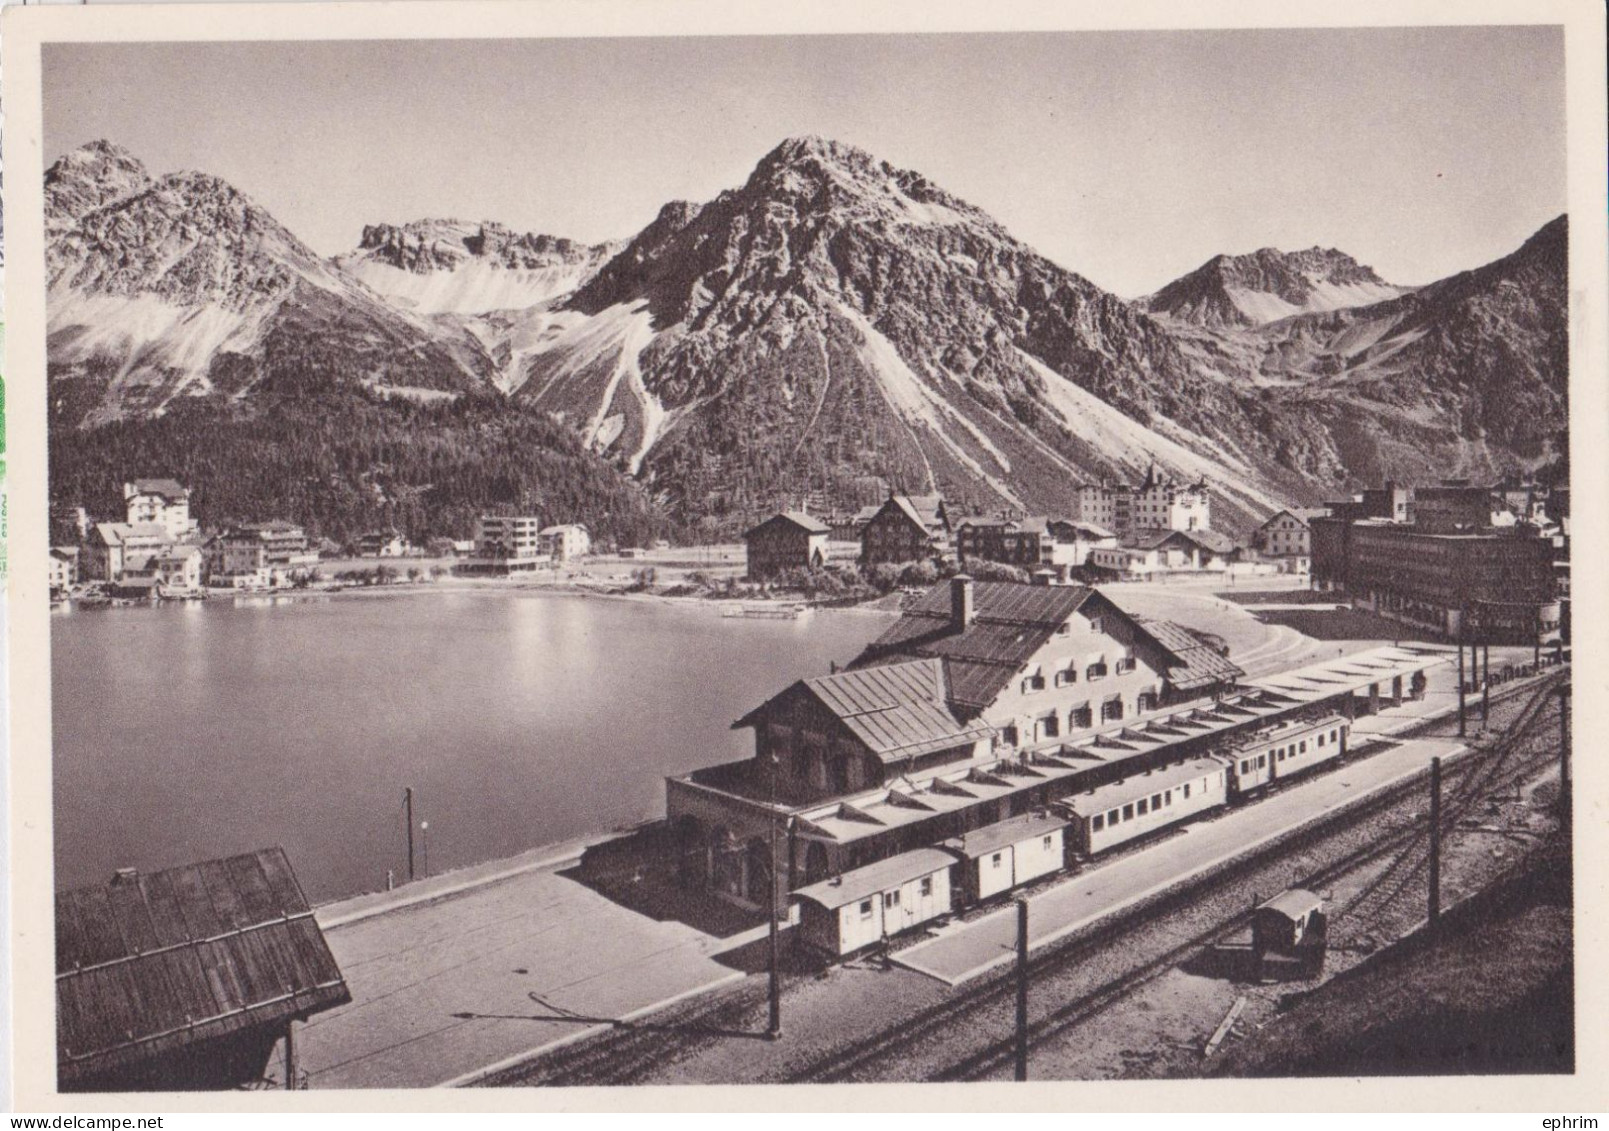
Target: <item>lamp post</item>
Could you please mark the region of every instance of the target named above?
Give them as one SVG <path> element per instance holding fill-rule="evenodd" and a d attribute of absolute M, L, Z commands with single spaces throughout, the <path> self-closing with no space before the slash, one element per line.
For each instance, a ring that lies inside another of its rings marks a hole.
<path fill-rule="evenodd" d="M 770 839 L 770 880 L 767 909 L 769 953 L 769 1015 L 767 1037 L 770 1041 L 779 1039 L 781 1034 L 779 948 L 779 935 L 777 919 L 777 905 L 779 890 L 779 866 L 777 856 L 777 837 L 776 790 L 777 756 L 773 753 L 769 758 L 770 800 L 771 806 L 768 814 Z"/>
<path fill-rule="evenodd" d="M 421 821 L 420 826 L 422 837 L 423 874 L 427 879 L 430 874 L 428 852 L 428 831 L 430 826 L 428 821 Z"/>

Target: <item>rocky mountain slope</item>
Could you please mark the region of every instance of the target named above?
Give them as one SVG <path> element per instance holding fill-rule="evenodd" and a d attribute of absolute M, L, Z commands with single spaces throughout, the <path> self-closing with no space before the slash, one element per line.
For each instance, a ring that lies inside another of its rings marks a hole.
<path fill-rule="evenodd" d="M 589 440 L 692 512 L 705 514 L 811 489 L 846 498 L 865 482 L 944 492 L 979 506 L 1065 510 L 1068 483 L 1085 477 L 1138 473 L 1152 459 L 1173 475 L 1213 480 L 1229 513 L 1266 510 L 1291 490 L 1281 470 L 1253 454 L 1260 442 L 1234 389 L 1195 371 L 1164 328 L 1143 313 L 1019 243 L 987 215 L 925 180 L 851 147 L 809 138 L 789 140 L 762 159 L 746 183 L 703 205 L 674 203 L 554 312 L 553 333 L 528 355 L 516 395 L 563 415 Z"/>
<path fill-rule="evenodd" d="M 572 291 L 621 248 L 619 244 L 586 245 L 548 235 L 517 233 L 498 223 L 426 219 L 399 226 L 379 224 L 364 227 L 358 248 L 334 261 L 344 271 L 398 305 L 423 313 L 480 314 L 533 307 Z"/>
<path fill-rule="evenodd" d="M 47 226 L 56 232 L 47 245 L 47 322 L 52 394 L 84 426 L 163 411 L 178 395 L 239 401 L 274 368 L 306 363 L 337 366 L 355 382 L 399 394 L 434 397 L 475 387 L 492 371 L 491 361 L 473 336 L 404 313 L 312 252 L 262 208 L 218 177 L 185 171 L 151 179 L 129 154 L 102 142 L 58 160 L 48 173 Z"/>
<path fill-rule="evenodd" d="M 1260 389 L 1269 412 L 1295 427 L 1303 446 L 1284 452 L 1285 461 L 1303 470 L 1331 473 L 1356 482 L 1448 476 L 1489 477 L 1553 462 L 1567 452 L 1568 380 L 1567 218 L 1561 216 L 1546 224 L 1517 250 L 1492 263 L 1384 301 L 1346 309 L 1295 316 L 1245 330 L 1225 329 L 1181 341 L 1203 367 L 1237 374 Z"/>
<path fill-rule="evenodd" d="M 728 535 L 761 512 L 810 492 L 839 505 L 873 500 L 890 488 L 943 491 L 962 507 L 1065 511 L 1070 483 L 1096 476 L 1139 476 L 1148 465 L 1213 486 L 1220 526 L 1242 530 L 1273 509 L 1387 475 L 1405 478 L 1530 467 L 1557 454 L 1567 385 L 1562 217 L 1504 261 L 1407 293 L 1341 253 L 1324 250 L 1218 258 L 1140 303 L 1125 302 L 1020 243 L 986 214 L 921 177 L 842 144 L 805 137 L 784 142 L 761 160 L 745 183 L 703 204 L 673 202 L 624 246 L 593 246 L 456 220 L 369 226 L 355 252 L 325 262 L 228 184 L 193 172 L 152 180 L 131 156 L 101 142 L 63 158 L 47 177 L 53 236 L 49 249 L 52 398 L 58 421 L 86 427 L 165 414 L 182 398 L 247 415 L 260 411 L 267 387 L 430 400 L 501 398 L 508 412 L 551 416 L 683 522 Z"/>
<path fill-rule="evenodd" d="M 1313 248 L 1291 253 L 1268 247 L 1246 255 L 1220 255 L 1138 303 L 1142 308 L 1179 323 L 1220 329 L 1256 326 L 1295 315 L 1366 305 L 1394 298 L 1410 289 L 1387 284 L 1371 269 L 1336 249 Z"/>

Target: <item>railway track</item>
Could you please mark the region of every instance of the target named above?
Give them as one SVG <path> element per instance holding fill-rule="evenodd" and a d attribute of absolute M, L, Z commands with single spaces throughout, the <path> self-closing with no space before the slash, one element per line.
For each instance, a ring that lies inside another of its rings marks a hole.
<path fill-rule="evenodd" d="M 1399 863 L 1429 839 L 1421 816 L 1393 822 L 1390 811 L 1424 790 L 1423 774 L 1346 809 L 1329 814 L 1250 855 L 1115 915 L 1030 957 L 1029 974 L 1034 981 L 1064 971 L 1105 952 L 1125 949 L 1137 925 L 1159 922 L 1188 911 L 1202 893 L 1254 882 L 1259 874 L 1278 861 L 1319 847 L 1368 820 L 1385 825 L 1366 846 L 1346 853 L 1307 876 L 1298 886 L 1323 887 L 1394 854 L 1392 900 L 1406 890 L 1415 870 Z M 629 1084 L 648 1078 L 664 1063 L 712 1041 L 729 1040 L 753 1028 L 753 1014 L 764 1002 L 763 987 L 744 983 L 660 1021 L 616 1024 L 615 1031 L 590 1038 L 488 1079 L 485 1083 L 539 1085 Z M 981 979 L 936 1004 L 799 1067 L 784 1077 L 786 1082 L 826 1082 L 886 1078 L 873 1070 L 997 1009 L 1007 1017 L 1014 992 L 1014 972 L 1007 970 Z M 1451 825 L 1502 781 L 1534 771 L 1538 758 L 1519 765 L 1507 757 L 1535 727 L 1562 673 L 1554 673 L 1542 685 L 1528 684 L 1492 695 L 1493 705 L 1530 693 L 1520 715 L 1488 753 L 1466 755 L 1444 773 L 1444 821 Z M 1090 1020 L 1191 955 L 1249 921 L 1248 899 L 1239 911 L 1190 932 L 1187 937 L 1061 1005 L 1030 1024 L 1030 1043 L 1037 1043 Z M 994 1073 L 1014 1055 L 1013 1040 L 990 1043 L 927 1076 L 939 1080 L 977 1079 Z M 1355 898 L 1344 913 L 1353 916 L 1368 910 Z M 966 1028 L 999 1028 L 991 1019 Z"/>
<path fill-rule="evenodd" d="M 1030 1046 L 1082 1025 L 1224 936 L 1245 927 L 1250 921 L 1249 910 L 1209 928 L 1051 1012 L 1029 1026 Z M 1483 798 L 1528 778 L 1555 758 L 1554 752 L 1524 751 L 1553 691 L 1552 683 L 1539 690 L 1487 762 L 1465 763 L 1452 809 L 1443 805 L 1443 825 L 1449 829 Z M 1384 874 L 1393 878 L 1388 898 L 1371 903 L 1356 898 L 1332 918 L 1374 922 L 1405 892 L 1408 884 L 1428 861 L 1428 846 L 1422 855 L 1417 854 L 1418 845 L 1428 844 L 1428 830 L 1419 821 L 1377 848 L 1353 853 L 1320 869 L 1293 886 L 1322 889 L 1400 849 L 1397 861 L 1413 858 L 1421 863 L 1404 874 L 1394 865 Z M 1015 1038 L 995 1043 L 954 1063 L 931 1077 L 943 1081 L 986 1079 L 1014 1060 Z M 1372 882 L 1366 891 L 1379 890 L 1379 880 Z"/>

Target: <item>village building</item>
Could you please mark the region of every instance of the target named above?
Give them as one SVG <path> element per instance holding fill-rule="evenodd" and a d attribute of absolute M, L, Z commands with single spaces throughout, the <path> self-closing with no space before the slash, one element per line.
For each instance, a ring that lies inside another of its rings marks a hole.
<path fill-rule="evenodd" d="M 962 562 L 972 558 L 1016 566 L 1032 573 L 1044 568 L 1070 568 L 1084 565 L 1094 547 L 1118 545 L 1116 535 L 1091 523 L 1040 516 L 1019 517 L 969 517 L 961 520 L 956 529 L 957 555 Z"/>
<path fill-rule="evenodd" d="M 482 515 L 478 520 L 471 556 L 456 567 L 455 572 L 464 574 L 509 575 L 533 572 L 552 563 L 553 558 L 544 540 L 541 522 L 538 516 L 516 516 Z"/>
<path fill-rule="evenodd" d="M 1252 546 L 1261 557 L 1279 560 L 1289 572 L 1306 573 L 1310 567 L 1312 551 L 1310 523 L 1312 519 L 1328 515 L 1328 510 L 1323 508 L 1295 508 L 1278 511 L 1258 527 L 1252 536 Z"/>
<path fill-rule="evenodd" d="M 189 538 L 198 532 L 198 525 L 190 513 L 190 492 L 174 479 L 156 478 L 152 479 L 138 479 L 123 486 L 128 524 L 133 526 L 148 525 L 162 526 L 171 540 L 178 541 Z"/>
<path fill-rule="evenodd" d="M 767 581 L 786 571 L 824 568 L 829 558 L 829 539 L 832 529 L 823 522 L 799 511 L 785 511 L 750 529 L 744 535 L 747 551 L 747 577 L 753 581 Z"/>
<path fill-rule="evenodd" d="M 206 579 L 210 586 L 252 589 L 286 586 L 309 576 L 318 563 L 318 554 L 310 548 L 308 536 L 302 527 L 284 520 L 237 525 L 209 539 L 204 548 Z"/>
<path fill-rule="evenodd" d="M 97 523 L 90 535 L 87 558 L 90 577 L 107 582 L 117 582 L 127 570 L 142 568 L 148 559 L 174 543 L 167 527 L 159 524 Z"/>
<path fill-rule="evenodd" d="M 937 495 L 921 496 L 892 495 L 881 505 L 862 530 L 861 547 L 861 563 L 866 566 L 924 561 L 947 561 L 952 555 L 952 528 L 942 497 Z"/>
<path fill-rule="evenodd" d="M 386 558 L 397 558 L 406 556 L 410 549 L 409 541 L 395 530 L 368 531 L 360 535 L 356 543 L 357 554 L 361 557 Z"/>
<path fill-rule="evenodd" d="M 1229 692 L 1241 671 L 1211 646 L 1168 622 L 1139 620 L 1090 587 L 979 582 L 962 577 L 935 586 L 844 671 L 796 682 L 733 724 L 755 732 L 755 757 L 667 780 L 667 810 L 680 844 L 683 878 L 742 904 L 757 905 L 767 896 L 772 860 L 803 885 L 910 849 L 934 844 L 1049 803 L 1057 782 L 1074 778 L 1081 766 L 1053 754 L 1069 743 L 1096 742 L 1100 732 L 1139 726 L 1185 703 Z M 894 818 L 866 817 L 855 798 L 868 795 Z"/>
<path fill-rule="evenodd" d="M 49 548 L 49 569 L 48 582 L 49 590 L 53 593 L 65 592 L 77 584 L 79 579 L 79 548 L 75 545 L 53 546 Z"/>
<path fill-rule="evenodd" d="M 831 542 L 854 543 L 858 550 L 866 526 L 881 508 L 881 504 L 873 504 L 856 510 L 835 514 L 825 519 L 831 530 L 829 537 Z"/>
<path fill-rule="evenodd" d="M 591 552 L 591 539 L 586 527 L 578 524 L 564 524 L 545 527 L 540 533 L 540 544 L 553 561 L 559 562 L 577 559 L 585 556 Z"/>
<path fill-rule="evenodd" d="M 294 1071 L 294 1023 L 351 1001 L 350 992 L 282 849 L 277 848 L 144 874 L 122 869 L 109 882 L 58 892 L 55 901 L 57 1082 L 62 1092 L 186 1091 L 227 1089 L 262 1083 L 272 1068 Z"/>
<path fill-rule="evenodd" d="M 1516 521 L 1490 488 L 1450 481 L 1433 487 L 1406 489 L 1391 485 L 1383 492 L 1365 492 L 1361 506 L 1312 521 L 1312 576 L 1315 589 L 1345 594 L 1355 606 L 1412 625 L 1440 637 L 1494 643 L 1543 645 L 1560 641 L 1564 613 L 1560 599 L 1560 560 L 1568 561 L 1568 539 L 1546 535 L 1533 523 Z"/>
<path fill-rule="evenodd" d="M 87 541 L 93 526 L 86 509 L 81 505 L 66 503 L 53 503 L 50 510 L 50 542 L 55 545 L 81 545 Z"/>
<path fill-rule="evenodd" d="M 125 568 L 122 574 L 112 585 L 112 591 L 128 590 L 131 595 L 151 594 L 161 596 L 179 593 L 198 593 L 203 585 L 205 557 L 201 547 L 190 543 L 179 543 L 166 546 L 137 565 Z"/>
<path fill-rule="evenodd" d="M 1190 531 L 1211 529 L 1211 500 L 1204 480 L 1188 483 L 1172 480 L 1158 474 L 1153 465 L 1140 485 L 1099 483 L 1082 485 L 1075 490 L 1076 518 L 1114 532 L 1123 542 L 1159 531 L 1174 530 Z"/>
<path fill-rule="evenodd" d="M 1109 572 L 1118 579 L 1135 579 L 1162 574 L 1185 572 L 1223 572 L 1239 557 L 1233 542 L 1227 535 L 1211 530 L 1170 530 L 1142 536 L 1134 545 L 1106 546 L 1092 548 L 1088 560 L 1090 565 Z"/>

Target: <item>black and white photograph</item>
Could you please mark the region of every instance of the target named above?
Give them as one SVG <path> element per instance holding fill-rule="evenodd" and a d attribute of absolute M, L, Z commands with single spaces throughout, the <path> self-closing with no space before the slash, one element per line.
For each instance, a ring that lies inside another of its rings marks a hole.
<path fill-rule="evenodd" d="M 1572 276 L 1572 240 L 1602 259 L 1603 201 L 1570 186 L 1603 175 L 1603 152 L 1571 148 L 1570 44 L 1604 14 L 1345 26 L 1178 26 L 879 25 L 727 32 L 662 14 L 639 31 L 464 33 L 448 5 L 424 4 L 442 31 L 239 34 L 201 5 L 183 34 L 74 35 L 64 12 L 21 51 L 38 115 L 9 113 L 8 194 L 5 228 L 32 241 L 8 262 L 6 334 L 11 432 L 36 434 L 35 477 L 10 467 L 12 622 L 37 612 L 39 675 L 13 676 L 11 712 L 37 726 L 38 823 L 25 784 L 13 810 L 19 914 L 45 908 L 15 986 L 40 1001 L 46 1094 L 231 1094 L 247 1111 L 293 1092 L 492 1088 L 538 1107 L 577 1087 L 760 1085 L 1355 1081 L 1453 1083 L 1590 1074 L 1579 1035 L 1577 883 L 1572 846 L 1603 822 L 1573 783 L 1575 638 L 1595 623 L 1572 615 L 1572 411 L 1603 404 L 1597 276 Z M 1601 449 L 1576 464 L 1589 527 L 1601 527 Z"/>

